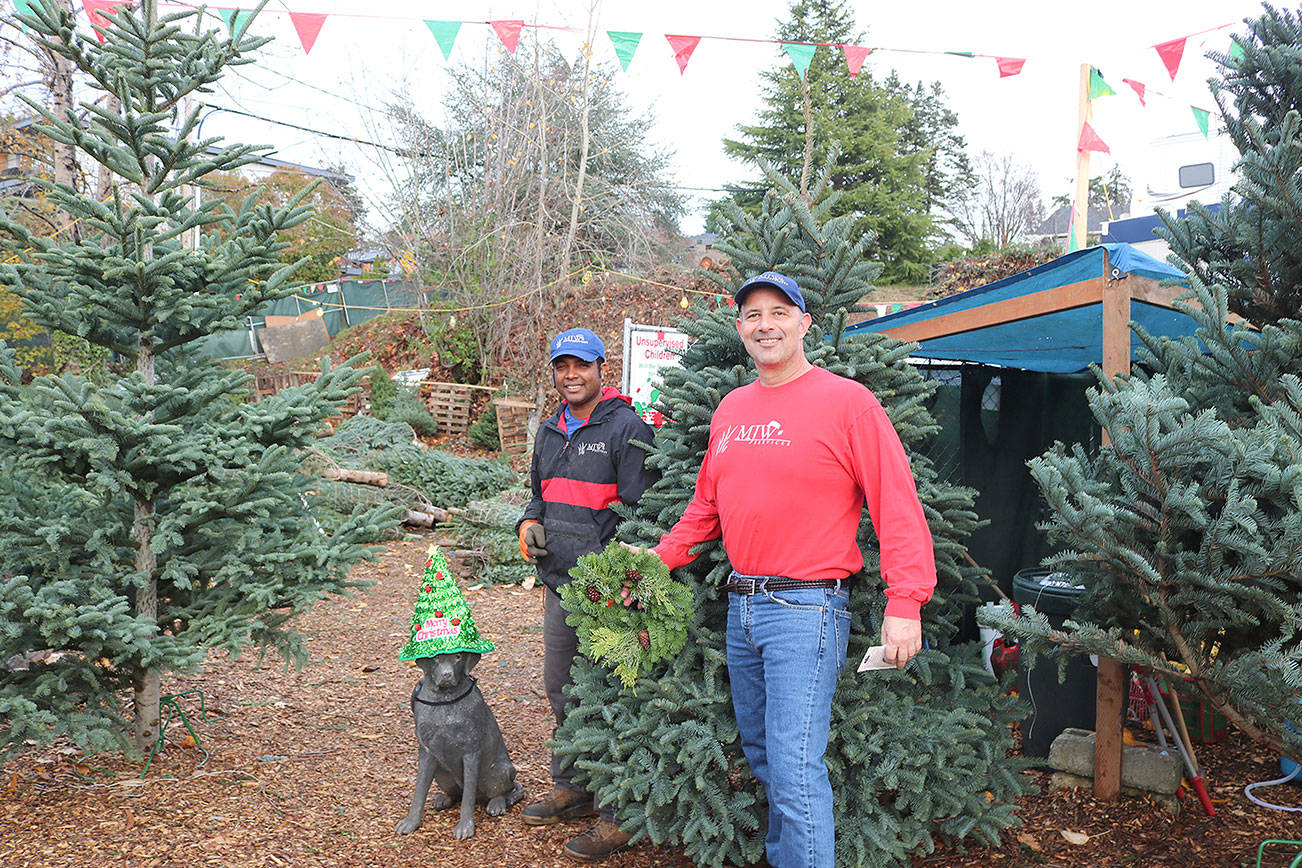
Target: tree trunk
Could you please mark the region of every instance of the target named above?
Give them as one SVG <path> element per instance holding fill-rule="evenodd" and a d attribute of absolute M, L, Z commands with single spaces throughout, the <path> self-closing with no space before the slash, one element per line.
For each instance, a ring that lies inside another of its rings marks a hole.
<path fill-rule="evenodd" d="M 157 555 L 152 546 L 153 526 L 155 507 L 154 501 L 136 496 L 132 534 L 136 544 L 135 570 L 146 579 L 136 593 L 135 612 L 137 618 L 156 626 L 158 615 Z M 134 722 L 131 734 L 134 745 L 142 754 L 146 754 L 157 740 L 159 733 L 159 707 L 161 678 L 157 669 L 138 670 L 133 680 L 134 694 Z M 154 361 L 151 349 L 142 342 L 137 359 L 137 370 L 148 385 L 155 383 Z"/>
<path fill-rule="evenodd" d="M 590 115 L 590 75 L 592 47 L 595 31 L 597 2 L 594 0 L 589 9 L 588 26 L 584 48 L 583 101 L 580 133 L 581 137 L 579 164 L 567 233 L 563 244 L 559 277 L 563 286 L 568 287 L 570 282 L 571 264 L 571 251 L 577 232 L 580 211 L 582 206 L 583 194 L 590 143 L 589 121 Z"/>
<path fill-rule="evenodd" d="M 50 51 L 44 51 L 45 60 L 43 71 L 50 89 L 52 114 L 61 120 L 76 124 L 73 96 L 73 69 L 71 61 Z M 74 189 L 78 187 L 78 164 L 75 145 L 53 142 L 53 178 L 56 183 Z M 61 213 L 60 229 L 66 229 L 72 241 L 79 241 L 81 236 L 80 224 L 69 222 L 68 215 Z M 64 11 L 71 12 L 71 0 L 58 0 L 58 4 Z"/>

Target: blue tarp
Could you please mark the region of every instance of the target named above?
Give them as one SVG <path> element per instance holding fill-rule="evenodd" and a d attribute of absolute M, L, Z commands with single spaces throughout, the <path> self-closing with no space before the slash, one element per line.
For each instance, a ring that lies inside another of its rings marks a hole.
<path fill-rule="evenodd" d="M 1080 371 L 1102 360 L 1102 323 L 1099 303 L 1069 310 L 1041 315 L 923 341 L 914 357 L 971 362 L 1043 372 L 1062 373 Z M 1183 285 L 1184 273 L 1124 243 L 1100 245 L 1069 253 L 1050 262 L 990 284 L 849 327 L 847 335 L 872 333 L 1100 277 L 1107 261 L 1115 278 L 1126 272 L 1166 283 L 1175 277 Z M 1198 325 L 1189 316 L 1170 309 L 1132 299 L 1130 317 L 1152 335 L 1173 337 L 1193 335 Z M 1132 339 L 1132 360 L 1138 342 Z"/>

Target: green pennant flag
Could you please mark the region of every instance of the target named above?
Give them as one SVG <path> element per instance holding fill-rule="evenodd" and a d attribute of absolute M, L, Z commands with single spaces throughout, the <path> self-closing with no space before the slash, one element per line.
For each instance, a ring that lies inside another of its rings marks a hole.
<path fill-rule="evenodd" d="M 221 16 L 227 25 L 229 30 L 232 34 L 236 33 L 252 15 L 252 11 L 240 9 L 220 9 L 219 11 Z"/>
<path fill-rule="evenodd" d="M 460 21 L 425 20 L 425 23 L 430 30 L 439 45 L 446 60 L 450 59 L 450 54 L 452 50 L 461 25 Z"/>
<path fill-rule="evenodd" d="M 800 77 L 804 77 L 815 53 L 816 46 L 802 43 L 789 43 L 783 42 L 783 47 Z"/>
<path fill-rule="evenodd" d="M 975 53 L 968 51 L 945 51 L 944 54 L 956 56 L 972 58 L 975 57 Z"/>
<path fill-rule="evenodd" d="M 1091 67 L 1089 81 L 1089 99 L 1095 99 L 1101 96 L 1111 95 L 1115 95 L 1115 91 L 1108 85 L 1097 68 Z"/>
<path fill-rule="evenodd" d="M 627 71 L 639 43 L 642 34 L 638 32 L 607 31 L 623 70 Z"/>
<path fill-rule="evenodd" d="M 14 0 L 15 13 L 23 14 L 33 14 L 31 0 Z M 21 25 L 23 32 L 27 29 L 26 24 Z"/>
<path fill-rule="evenodd" d="M 1069 228 L 1066 252 L 1070 253 L 1080 249 L 1075 232 L 1070 228 Z"/>
<path fill-rule="evenodd" d="M 1229 57 L 1236 62 L 1244 59 L 1244 50 L 1241 44 L 1236 40 L 1232 38 L 1229 50 Z"/>
<path fill-rule="evenodd" d="M 1196 122 L 1205 139 L 1209 137 L 1209 119 L 1210 111 L 1191 106 L 1192 111 Z"/>

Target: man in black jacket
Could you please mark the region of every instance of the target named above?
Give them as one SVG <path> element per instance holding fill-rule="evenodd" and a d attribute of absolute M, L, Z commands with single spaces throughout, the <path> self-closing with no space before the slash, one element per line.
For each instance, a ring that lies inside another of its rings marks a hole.
<path fill-rule="evenodd" d="M 616 502 L 634 504 L 657 477 L 643 465 L 647 452 L 630 441 L 652 442 L 653 431 L 631 407 L 631 402 L 616 389 L 602 386 L 606 354 L 602 341 L 588 329 L 570 329 L 551 340 L 550 361 L 553 384 L 562 398 L 562 407 L 540 426 L 534 445 L 531 468 L 532 498 L 517 526 L 522 556 L 537 565 L 540 580 L 546 585 L 544 609 L 544 684 L 558 726 L 564 721 L 571 699 L 561 689 L 572 681 L 570 671 L 579 646 L 575 629 L 565 623 L 566 613 L 556 589 L 572 580 L 569 574 L 580 556 L 599 551 L 612 539 L 620 519 L 609 507 Z M 551 764 L 553 788 L 548 796 L 524 808 L 522 818 L 527 825 L 547 825 L 597 814 L 592 795 L 573 782 L 573 769 L 553 754 Z M 567 842 L 566 854 L 581 861 L 598 861 L 625 847 L 630 836 L 613 825 L 613 812 L 603 810 L 592 830 Z"/>

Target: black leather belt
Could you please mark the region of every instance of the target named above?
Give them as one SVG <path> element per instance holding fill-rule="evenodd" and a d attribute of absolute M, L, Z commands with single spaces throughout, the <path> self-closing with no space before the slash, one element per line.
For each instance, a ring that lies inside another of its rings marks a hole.
<path fill-rule="evenodd" d="M 766 591 L 794 590 L 804 588 L 827 588 L 848 587 L 848 579 L 799 580 L 786 577 L 764 577 L 756 579 L 740 578 L 735 575 L 722 586 L 724 590 L 741 595 L 752 595 Z"/>

